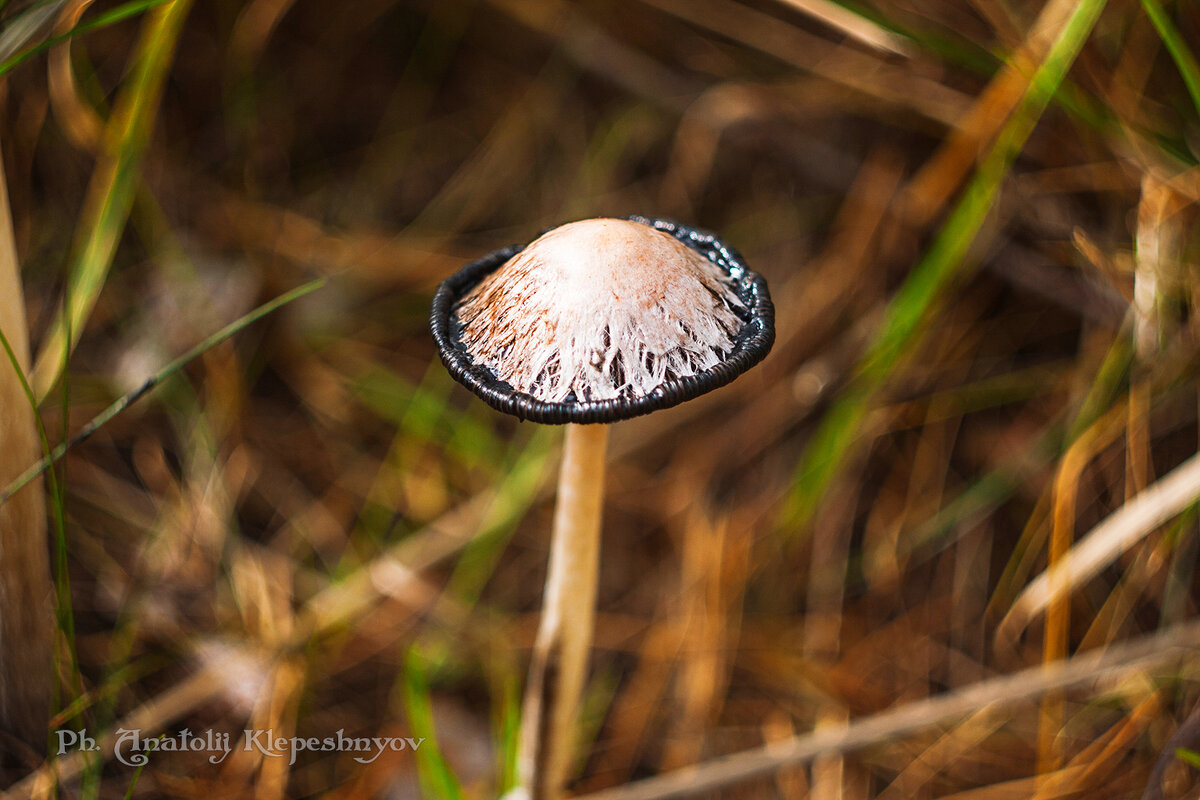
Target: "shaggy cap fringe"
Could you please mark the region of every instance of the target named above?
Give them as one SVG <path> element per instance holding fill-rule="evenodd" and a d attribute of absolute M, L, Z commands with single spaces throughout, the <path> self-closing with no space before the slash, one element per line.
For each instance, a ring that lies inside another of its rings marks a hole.
<path fill-rule="evenodd" d="M 544 402 L 587 401 L 642 397 L 666 382 L 698 374 L 714 366 L 733 350 L 734 338 L 744 323 L 736 312 L 745 308 L 731 277 L 715 264 L 670 235 L 641 223 L 615 219 L 595 219 L 563 225 L 540 237 L 473 288 L 454 309 L 462 326 L 461 343 L 475 361 L 517 390 Z"/>

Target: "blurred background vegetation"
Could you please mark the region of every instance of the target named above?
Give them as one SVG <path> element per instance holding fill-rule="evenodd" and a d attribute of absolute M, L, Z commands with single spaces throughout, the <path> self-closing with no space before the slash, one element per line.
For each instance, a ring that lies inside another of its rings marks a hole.
<path fill-rule="evenodd" d="M 204 753 L 156 754 L 143 771 L 81 753 L 59 760 L 67 797 L 493 797 L 509 785 L 519 691 L 540 605 L 559 431 L 501 418 L 446 376 L 425 328 L 435 285 L 466 261 L 570 219 L 637 214 L 674 218 L 718 232 L 769 280 L 778 311 L 778 342 L 768 361 L 718 393 L 614 428 L 606 502 L 597 634 L 574 792 L 621 788 L 638 779 L 908 705 L 997 676 L 1179 626 L 1196 617 L 1197 489 L 1107 549 L 1097 567 L 1050 596 L 1022 592 L 1096 525 L 1197 451 L 1196 199 L 1200 199 L 1200 5 L 1149 0 L 869 0 L 836 4 L 822 0 L 399 0 L 4 3 L 0 137 L 37 363 L 33 377 L 51 444 L 64 440 L 175 357 L 268 300 L 321 276 L 324 286 L 214 345 L 59 461 L 50 497 L 63 607 L 58 726 L 162 732 L 272 728 L 282 736 L 427 736 L 429 745 L 359 764 L 352 753 L 303 753 L 296 763 L 239 751 L 217 766 Z M 816 798 L 1097 798 L 1194 797 L 1200 782 L 1178 728 L 1200 695 L 1196 660 L 1161 658 L 1074 688 L 970 713 L 744 781 L 721 781 L 704 796 Z M 51 773 L 39 752 L 14 747 L 5 768 L 20 797 Z M 66 341 L 78 343 L 57 383 Z"/>

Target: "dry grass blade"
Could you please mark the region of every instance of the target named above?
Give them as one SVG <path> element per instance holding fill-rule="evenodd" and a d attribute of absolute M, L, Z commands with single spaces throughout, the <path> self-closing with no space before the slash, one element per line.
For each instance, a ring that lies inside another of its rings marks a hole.
<path fill-rule="evenodd" d="M 1026 93 L 1038 64 L 1044 60 L 1053 42 L 1078 4 L 1072 0 L 1055 0 L 1045 5 L 1021 46 L 992 80 L 976 102 L 961 120 L 957 120 L 952 131 L 936 155 L 927 161 L 905 190 L 909 196 L 907 208 L 915 225 L 925 225 L 935 218 L 1003 127 Z"/>
<path fill-rule="evenodd" d="M 1127 718 L 1123 719 L 1102 736 L 1079 752 L 1065 768 L 1040 780 L 1032 800 L 1048 800 L 1081 792 L 1094 792 L 1100 790 L 1103 784 L 1119 767 L 1119 763 L 1128 753 L 1131 746 L 1155 720 L 1162 710 L 1163 698 L 1161 692 L 1154 692 L 1134 708 Z"/>
<path fill-rule="evenodd" d="M 922 791 L 931 791 L 927 787 L 941 771 L 958 760 L 967 758 L 972 750 L 981 746 L 1005 721 L 1003 710 L 990 706 L 980 710 L 942 734 L 934 744 L 921 752 L 879 796 L 879 800 L 897 800 L 919 796 Z"/>
<path fill-rule="evenodd" d="M 1054 603 L 1080 587 L 1106 566 L 1157 528 L 1182 512 L 1200 498 L 1200 454 L 1193 456 L 1150 486 L 1086 534 L 1052 567 L 1032 581 L 1017 599 L 999 626 L 995 636 L 997 649 L 1011 649 L 1030 622 Z"/>
<path fill-rule="evenodd" d="M 91 752 L 79 750 L 68 753 L 37 770 L 0 794 L 0 800 L 43 800 L 55 796 L 60 783 L 71 781 L 89 767 L 89 763 L 97 756 L 111 758 L 119 738 L 118 730 L 140 731 L 151 737 L 197 707 L 218 697 L 228 688 L 229 665 L 218 663 L 197 671 L 127 715 L 113 726 L 113 732 L 97 738 L 98 751 Z"/>
<path fill-rule="evenodd" d="M 48 78 L 49 96 L 56 116 L 68 137 L 77 148 L 89 153 L 99 152 L 103 131 L 103 122 L 81 95 L 76 81 L 71 58 L 71 40 L 67 39 L 52 49 L 49 60 Z M 64 34 L 76 25 L 93 0 L 76 0 L 65 8 L 56 29 L 56 34 Z"/>
<path fill-rule="evenodd" d="M 732 37 L 756 49 L 890 106 L 907 107 L 939 123 L 954 125 L 964 110 L 967 98 L 957 91 L 939 82 L 894 68 L 875 56 L 860 52 L 851 52 L 805 32 L 782 24 L 767 14 L 724 0 L 706 0 L 696 3 L 673 0 L 642 0 L 647 4 L 703 27 L 718 35 Z"/>
<path fill-rule="evenodd" d="M 1187 655 L 1200 644 L 1200 623 L 1193 622 L 1161 633 L 1080 656 L 974 684 L 948 694 L 904 706 L 851 722 L 844 728 L 824 730 L 712 760 L 700 765 L 606 791 L 581 796 L 580 800 L 659 800 L 697 795 L 771 773 L 784 766 L 804 763 L 823 755 L 846 753 L 894 739 L 932 725 L 943 724 L 990 706 L 996 709 L 1017 704 L 1051 691 L 1068 688 L 1101 678 L 1110 678 L 1119 671 L 1167 664 Z"/>
<path fill-rule="evenodd" d="M 1127 415 L 1122 407 L 1116 406 L 1090 427 L 1069 447 L 1059 462 L 1053 485 L 1052 525 L 1047 556 L 1051 569 L 1066 557 L 1074 537 L 1077 500 L 1081 477 L 1088 463 L 1122 431 Z M 1063 724 L 1063 707 L 1061 697 L 1052 693 L 1043 699 L 1039 722 L 1039 772 L 1050 772 L 1058 769 L 1061 756 L 1058 734 Z M 1070 607 L 1066 597 L 1060 597 L 1047 608 L 1042 655 L 1043 661 L 1050 662 L 1065 658 L 1069 650 Z"/>
<path fill-rule="evenodd" d="M 50 711 L 51 688 L 50 671 L 54 639 L 53 598 L 47 548 L 47 520 L 42 483 L 34 481 L 0 507 L 0 725 L 34 744 L 43 737 Z M 0 335 L 5 349 L 0 353 L 0 486 L 6 486 L 29 461 L 35 460 L 40 448 L 35 413 L 24 375 L 29 366 L 29 333 L 25 317 L 24 297 L 4 171 L 0 165 Z"/>
<path fill-rule="evenodd" d="M 782 4 L 798 10 L 822 22 L 856 40 L 875 48 L 898 55 L 910 57 L 914 54 L 913 48 L 901 37 L 887 30 L 831 0 L 776 0 Z"/>

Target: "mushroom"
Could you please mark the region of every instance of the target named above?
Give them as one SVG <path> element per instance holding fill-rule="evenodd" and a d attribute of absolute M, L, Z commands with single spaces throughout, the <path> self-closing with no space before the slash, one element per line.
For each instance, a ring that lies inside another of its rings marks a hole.
<path fill-rule="evenodd" d="M 739 254 L 708 233 L 662 219 L 590 219 L 554 228 L 525 247 L 513 245 L 472 262 L 441 284 L 432 303 L 431 328 L 443 362 L 453 376 L 498 410 L 544 424 L 567 424 L 541 621 L 535 641 L 522 712 L 519 761 L 520 788 L 533 798 L 558 798 L 566 781 L 592 634 L 598 567 L 599 536 L 608 424 L 678 404 L 726 384 L 765 357 L 774 342 L 773 309 L 764 279 L 745 267 Z"/>

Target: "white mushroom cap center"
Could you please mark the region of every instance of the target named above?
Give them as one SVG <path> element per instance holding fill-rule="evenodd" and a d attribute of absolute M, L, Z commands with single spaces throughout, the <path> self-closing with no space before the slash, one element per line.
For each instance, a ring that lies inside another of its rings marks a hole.
<path fill-rule="evenodd" d="M 708 370 L 733 350 L 733 338 L 743 324 L 734 311 L 743 307 L 730 278 L 721 268 L 670 235 L 642 223 L 613 219 L 594 219 L 563 225 L 540 237 L 473 288 L 460 302 L 455 312 L 463 326 L 462 343 L 471 356 L 517 390 L 545 402 L 574 400 L 586 401 L 644 396 L 663 383 Z"/>

